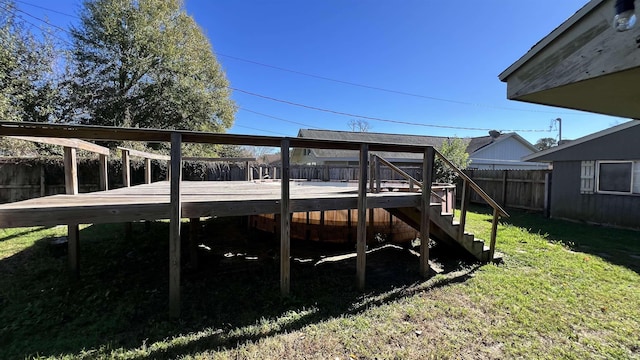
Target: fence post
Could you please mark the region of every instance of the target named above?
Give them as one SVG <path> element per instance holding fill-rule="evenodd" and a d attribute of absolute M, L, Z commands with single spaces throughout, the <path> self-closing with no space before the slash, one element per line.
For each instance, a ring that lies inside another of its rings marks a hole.
<path fill-rule="evenodd" d="M 503 208 L 506 207 L 507 199 L 507 194 L 508 174 L 508 170 L 503 170 L 502 187 L 502 199 L 501 204 Z"/>
<path fill-rule="evenodd" d="M 374 164 L 376 183 L 376 192 L 381 192 L 381 168 L 379 158 L 376 156 L 374 159 Z"/>
<path fill-rule="evenodd" d="M 46 189 L 45 174 L 44 163 L 41 163 L 40 166 L 40 196 L 43 197 L 46 195 Z"/>
<path fill-rule="evenodd" d="M 551 196 L 552 174 L 553 173 L 547 172 L 545 175 L 544 199 L 544 216 L 547 218 L 551 217 L 550 216 Z"/>
<path fill-rule="evenodd" d="M 374 181 L 376 178 L 375 169 L 374 164 L 376 160 L 376 156 L 374 154 L 370 154 L 369 157 L 369 167 L 368 165 L 369 171 L 369 192 L 374 193 L 378 192 L 378 189 L 374 187 Z"/>

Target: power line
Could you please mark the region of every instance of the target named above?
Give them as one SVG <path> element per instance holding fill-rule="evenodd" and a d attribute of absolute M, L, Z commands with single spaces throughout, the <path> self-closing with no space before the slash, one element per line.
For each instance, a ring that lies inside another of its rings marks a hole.
<path fill-rule="evenodd" d="M 233 125 L 237 127 L 244 128 L 259 131 L 269 133 L 285 136 L 290 136 L 287 134 L 281 133 L 268 130 L 260 129 L 246 126 L 235 124 Z"/>
<path fill-rule="evenodd" d="M 344 116 L 359 118 L 369 120 L 385 122 L 406 125 L 452 129 L 461 130 L 484 131 L 496 130 L 495 129 L 466 127 L 443 125 L 428 124 L 381 118 L 355 114 L 317 107 L 293 102 L 251 92 L 236 88 L 230 87 L 228 88 L 248 95 L 265 99 L 290 105 L 328 113 Z M 501 131 L 512 132 L 549 132 L 546 130 L 518 129 L 504 129 Z"/>
<path fill-rule="evenodd" d="M 44 23 L 48 25 L 64 32 L 68 34 L 70 34 L 67 30 L 63 28 L 53 24 L 39 17 L 32 15 L 29 13 L 25 11 L 21 10 L 17 8 L 14 8 L 14 14 L 14 15 L 18 16 L 15 12 L 19 12 Z M 3 4 L 8 5 L 6 2 L 2 2 Z M 11 11 L 7 8 L 4 8 L 9 11 Z"/>
<path fill-rule="evenodd" d="M 77 19 L 81 19 L 77 16 L 66 13 L 56 10 L 38 5 L 23 1 L 19 0 L 14 0 L 15 2 L 20 3 L 37 8 L 55 13 L 73 18 Z"/>
<path fill-rule="evenodd" d="M 437 101 L 469 106 L 483 107 L 503 110 L 527 112 L 532 112 L 554 114 L 570 114 L 553 111 L 522 109 L 483 104 L 473 103 L 464 101 L 448 99 L 424 95 L 374 86 L 346 81 L 327 77 L 289 69 L 238 57 L 217 52 L 217 55 L 231 59 L 282 71 L 296 74 L 318 79 L 339 83 L 347 85 L 369 89 L 413 97 L 427 99 Z"/>
<path fill-rule="evenodd" d="M 259 115 L 265 117 L 290 123 L 294 124 L 308 127 L 323 130 L 327 130 L 313 125 L 306 124 L 299 122 L 289 120 L 274 116 L 255 111 L 248 109 L 244 107 L 241 107 L 238 109 L 248 112 Z"/>
<path fill-rule="evenodd" d="M 39 30 L 43 33 L 46 33 L 62 42 L 66 43 L 68 45 L 72 46 L 73 44 L 67 40 L 60 37 L 54 34 L 50 33 L 40 26 L 26 19 L 18 13 L 14 12 L 18 9 L 14 9 L 13 15 L 26 23 Z M 5 5 L 4 9 L 10 12 L 12 10 L 7 8 L 8 4 L 5 2 L 0 1 L 0 3 Z M 39 20 L 44 22 L 49 25 L 45 20 L 39 19 Z M 66 32 L 65 30 L 58 27 L 57 28 L 62 30 Z M 32 17 L 34 17 L 34 16 L 27 14 L 28 15 Z"/>

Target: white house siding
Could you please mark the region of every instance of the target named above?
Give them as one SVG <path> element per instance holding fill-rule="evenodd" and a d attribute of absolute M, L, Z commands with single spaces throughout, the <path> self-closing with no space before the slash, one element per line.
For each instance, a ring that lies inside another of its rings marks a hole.
<path fill-rule="evenodd" d="M 517 169 L 546 169 L 550 166 L 545 163 L 522 162 L 521 158 L 534 152 L 533 150 L 512 136 L 501 141 L 496 142 L 478 150 L 470 156 L 471 162 L 468 168 L 475 169 L 490 169 L 494 170 Z"/>

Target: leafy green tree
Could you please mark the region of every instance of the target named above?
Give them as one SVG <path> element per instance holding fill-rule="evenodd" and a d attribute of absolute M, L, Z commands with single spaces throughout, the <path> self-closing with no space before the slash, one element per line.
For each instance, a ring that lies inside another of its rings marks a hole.
<path fill-rule="evenodd" d="M 537 141 L 534 145 L 534 147 L 540 151 L 543 150 L 548 149 L 558 144 L 555 138 L 552 138 L 548 137 L 546 138 L 542 138 L 537 140 Z"/>
<path fill-rule="evenodd" d="M 49 121 L 55 115 L 57 94 L 56 85 L 54 81 L 53 70 L 56 54 L 50 35 L 45 33 L 43 37 L 36 36 L 27 28 L 22 20 L 15 15 L 15 6 L 13 1 L 8 0 L 0 3 L 0 121 Z"/>
<path fill-rule="evenodd" d="M 438 149 L 441 154 L 459 168 L 462 169 L 466 168 L 470 162 L 469 155 L 466 150 L 467 146 L 467 142 L 460 138 L 454 138 L 445 140 Z M 453 183 L 457 176 L 453 170 L 449 167 L 440 159 L 436 159 L 434 174 L 435 182 L 442 183 Z"/>
<path fill-rule="evenodd" d="M 80 15 L 80 25 L 71 29 L 73 41 L 72 62 L 72 78 L 66 89 L 76 114 L 74 121 L 91 124 L 128 127 L 182 129 L 217 132 L 223 132 L 232 125 L 236 108 L 230 97 L 227 80 L 213 52 L 210 43 L 192 17 L 187 15 L 180 0 L 85 0 Z"/>

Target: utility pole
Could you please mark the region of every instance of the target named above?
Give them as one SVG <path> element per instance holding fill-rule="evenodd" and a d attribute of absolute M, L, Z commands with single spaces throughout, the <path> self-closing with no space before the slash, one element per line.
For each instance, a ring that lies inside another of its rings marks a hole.
<path fill-rule="evenodd" d="M 558 123 L 559 134 L 558 145 L 560 145 L 562 138 L 562 119 L 558 117 L 556 120 Z"/>

